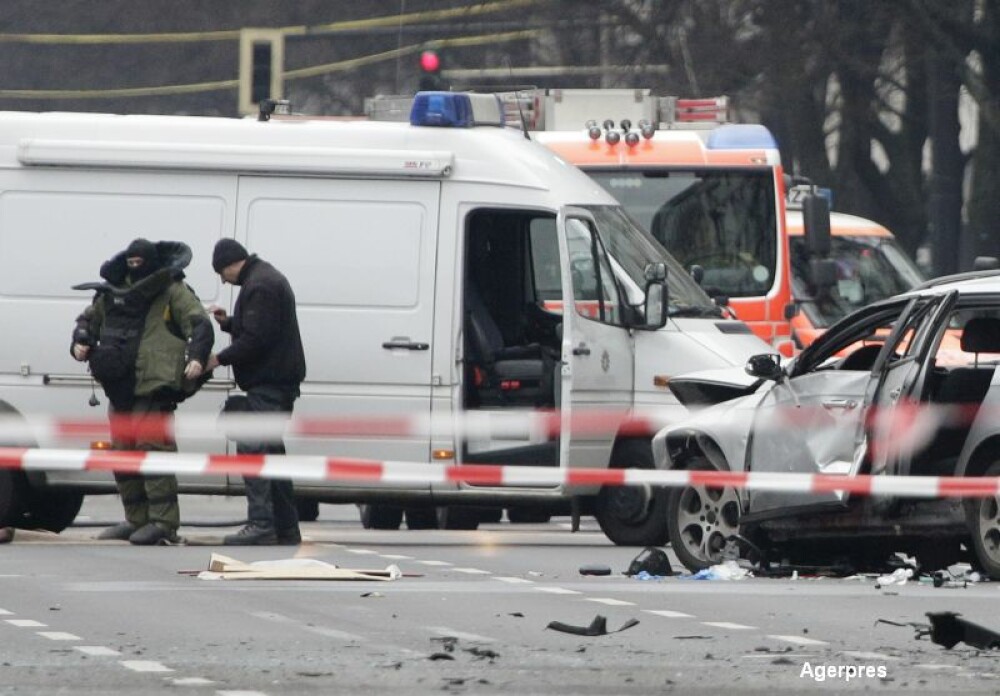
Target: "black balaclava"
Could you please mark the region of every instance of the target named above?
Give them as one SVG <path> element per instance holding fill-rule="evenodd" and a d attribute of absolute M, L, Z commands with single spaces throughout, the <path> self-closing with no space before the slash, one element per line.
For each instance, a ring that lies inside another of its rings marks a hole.
<path fill-rule="evenodd" d="M 156 271 L 160 265 L 159 257 L 156 246 L 153 242 L 143 238 L 137 238 L 130 243 L 125 252 L 126 259 L 133 257 L 139 257 L 143 259 L 143 264 L 136 268 L 128 268 L 128 276 L 133 283 L 137 282 L 147 277 Z"/>

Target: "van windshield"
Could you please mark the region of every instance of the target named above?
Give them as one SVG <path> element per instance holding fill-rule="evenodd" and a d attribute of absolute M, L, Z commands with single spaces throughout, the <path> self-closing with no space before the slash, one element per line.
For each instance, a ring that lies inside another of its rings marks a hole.
<path fill-rule="evenodd" d="M 599 170 L 587 168 L 587 173 L 604 188 L 687 269 L 696 264 L 704 269 L 702 285 L 712 293 L 732 297 L 764 296 L 775 284 L 777 268 L 777 220 L 773 174 L 768 170 L 704 168 L 683 171 L 651 168 L 646 170 Z"/>
<path fill-rule="evenodd" d="M 835 262 L 837 271 L 837 284 L 827 296 L 819 295 L 811 277 L 807 244 L 804 236 L 793 236 L 789 238 L 792 267 L 794 296 L 815 328 L 826 328 L 853 311 L 872 303 L 909 290 L 924 281 L 921 271 L 890 236 L 832 236 L 830 259 Z"/>
<path fill-rule="evenodd" d="M 639 225 L 619 206 L 581 206 L 593 214 L 597 224 L 600 237 L 623 284 L 630 304 L 639 305 L 644 301 L 645 269 L 649 263 L 664 262 L 667 267 L 667 281 L 669 297 L 669 313 L 674 316 L 721 316 L 721 310 L 698 285 L 676 259 Z"/>

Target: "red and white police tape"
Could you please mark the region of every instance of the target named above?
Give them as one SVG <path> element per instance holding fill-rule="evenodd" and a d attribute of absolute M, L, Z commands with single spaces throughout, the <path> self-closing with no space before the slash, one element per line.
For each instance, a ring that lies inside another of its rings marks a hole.
<path fill-rule="evenodd" d="M 212 475 L 247 475 L 265 478 L 293 478 L 298 480 L 408 484 L 437 484 L 462 482 L 479 485 L 592 486 L 650 485 L 672 487 L 696 486 L 796 493 L 846 492 L 860 495 L 926 498 L 979 498 L 1000 496 L 1000 477 L 966 477 L 839 475 L 689 470 L 591 469 L 489 465 L 454 465 L 297 455 L 221 455 L 128 451 L 73 450 L 26 448 L 0 448 L 0 468 L 30 471 L 112 471 L 143 474 Z"/>

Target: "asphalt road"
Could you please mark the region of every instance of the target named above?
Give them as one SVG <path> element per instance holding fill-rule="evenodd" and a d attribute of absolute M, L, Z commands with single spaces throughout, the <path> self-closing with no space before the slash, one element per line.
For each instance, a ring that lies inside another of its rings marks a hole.
<path fill-rule="evenodd" d="M 222 695 L 433 693 L 531 694 L 900 693 L 1000 693 L 1000 654 L 958 645 L 950 651 L 917 636 L 914 628 L 876 622 L 926 622 L 925 611 L 951 611 L 1000 630 L 1000 583 L 982 583 L 961 588 L 938 588 L 916 582 L 876 590 L 872 579 L 746 579 L 738 581 L 636 580 L 621 575 L 639 549 L 613 547 L 589 519 L 581 532 L 571 533 L 566 517 L 541 525 L 488 524 L 476 532 L 362 530 L 353 507 L 322 506 L 319 521 L 302 525 L 307 541 L 300 547 L 235 548 L 211 545 L 237 525 L 245 509 L 243 499 L 184 497 L 181 507 L 189 546 L 143 548 L 93 539 L 102 524 L 117 521 L 120 511 L 116 497 L 88 498 L 77 525 L 58 536 L 18 531 L 13 543 L 0 546 L 0 694 L 143 694 L 156 692 Z M 186 572 L 207 569 L 212 552 L 247 561 L 310 558 L 352 569 L 383 569 L 394 563 L 407 575 L 395 580 L 206 580 Z M 551 620 L 585 627 L 601 614 L 612 632 L 634 618 L 639 623 L 623 631 L 588 638 L 546 628 Z M 581 576 L 580 565 L 607 564 L 614 572 L 608 577 Z"/>

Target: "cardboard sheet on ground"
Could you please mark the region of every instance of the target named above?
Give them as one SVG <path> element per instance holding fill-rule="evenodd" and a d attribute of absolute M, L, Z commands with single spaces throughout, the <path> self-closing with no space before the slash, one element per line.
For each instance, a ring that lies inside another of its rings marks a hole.
<path fill-rule="evenodd" d="M 403 575 L 398 566 L 392 564 L 383 569 L 353 569 L 343 568 L 316 559 L 302 558 L 247 562 L 240 561 L 224 555 L 212 553 L 208 569 L 197 574 L 198 579 L 215 580 L 356 580 L 389 581 L 397 579 Z"/>

